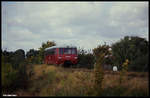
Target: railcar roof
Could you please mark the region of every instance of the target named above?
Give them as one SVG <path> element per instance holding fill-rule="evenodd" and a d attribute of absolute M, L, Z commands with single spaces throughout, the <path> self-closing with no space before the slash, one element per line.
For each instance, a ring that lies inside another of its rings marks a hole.
<path fill-rule="evenodd" d="M 44 49 L 47 50 L 55 48 L 76 48 L 76 46 L 54 46 Z"/>

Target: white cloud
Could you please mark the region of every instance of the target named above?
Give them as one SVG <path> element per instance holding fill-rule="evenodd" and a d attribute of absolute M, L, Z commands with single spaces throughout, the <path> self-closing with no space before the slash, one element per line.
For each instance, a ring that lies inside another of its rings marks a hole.
<path fill-rule="evenodd" d="M 136 35 L 141 36 L 141 32 L 145 34 L 146 36 L 148 33 L 146 29 L 147 27 L 148 29 L 148 2 L 142 2 L 138 3 L 140 2 L 131 3 L 127 2 L 128 3 L 117 3 L 113 4 L 111 9 L 110 10 L 110 26 L 113 27 L 118 27 L 120 30 L 120 32 L 126 32 L 127 35 Z M 147 37 L 145 36 L 148 40 L 148 35 Z"/>
<path fill-rule="evenodd" d="M 124 24 L 124 25 L 135 26 L 135 27 L 140 26 L 146 26 L 148 25 L 147 21 L 148 17 L 148 3 L 146 2 L 144 3 L 115 3 L 112 7 L 110 11 L 110 17 L 112 24 L 115 24 L 117 26 Z M 140 23 L 139 24 L 139 25 L 136 24 Z"/>
<path fill-rule="evenodd" d="M 146 37 L 148 40 L 148 2 L 142 2 L 138 3 L 134 2 L 124 2 L 120 3 L 114 2 L 2 2 L 2 48 L 6 47 L 14 50 L 19 48 L 28 49 L 37 48 L 41 46 L 42 42 L 45 42 L 49 40 L 53 40 L 58 44 L 74 44 L 81 47 L 90 48 L 95 48 L 96 46 L 105 42 L 111 44 L 127 35 L 137 35 L 142 37 Z"/>

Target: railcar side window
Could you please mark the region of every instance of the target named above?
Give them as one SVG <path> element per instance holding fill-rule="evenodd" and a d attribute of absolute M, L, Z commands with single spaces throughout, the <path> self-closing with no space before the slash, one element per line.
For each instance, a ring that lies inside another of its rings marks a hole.
<path fill-rule="evenodd" d="M 55 47 L 54 49 L 50 49 L 46 51 L 46 55 L 52 55 L 56 53 L 55 49 L 56 51 Z"/>
<path fill-rule="evenodd" d="M 51 53 L 52 55 L 55 54 L 55 49 L 52 49 Z"/>

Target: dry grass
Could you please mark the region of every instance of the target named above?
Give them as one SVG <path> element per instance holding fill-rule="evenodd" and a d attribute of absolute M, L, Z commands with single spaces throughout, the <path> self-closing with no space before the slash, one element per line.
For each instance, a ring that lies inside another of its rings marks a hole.
<path fill-rule="evenodd" d="M 38 77 L 42 77 L 44 73 L 45 74 L 46 74 L 50 71 L 55 71 L 57 68 L 54 66 L 48 66 L 45 64 L 41 64 L 43 65 L 34 65 L 33 69 L 34 75 L 32 78 L 37 79 Z"/>
<path fill-rule="evenodd" d="M 141 88 L 148 88 L 148 77 L 149 76 L 145 75 L 145 77 L 140 77 L 137 75 L 135 75 L 140 73 L 135 73 L 134 71 L 135 76 L 134 77 L 126 76 L 124 79 L 123 86 L 127 86 L 125 87 L 129 86 L 130 88 L 134 87 Z M 120 74 L 115 75 L 111 74 L 105 74 L 104 79 L 103 87 L 110 86 L 114 86 L 118 85 L 119 81 L 118 83 L 119 75 Z M 144 73 L 146 74 L 148 73 Z"/>
<path fill-rule="evenodd" d="M 44 65 L 34 65 L 33 69 L 34 73 L 34 74 L 32 77 L 31 86 L 28 91 L 30 93 L 22 93 L 22 91 L 21 90 L 22 95 L 27 95 L 46 96 L 93 96 L 94 88 L 93 90 L 94 80 L 94 76 L 93 71 L 89 72 L 85 69 L 78 71 L 79 70 L 70 71 L 70 69 L 56 66 L 48 65 L 42 64 Z M 129 95 L 133 95 L 129 93 L 131 93 L 136 90 L 139 90 L 145 92 L 146 92 L 147 95 L 149 91 L 148 80 L 148 73 L 143 73 L 129 72 L 126 76 L 122 85 L 122 87 L 125 87 L 127 91 L 125 92 L 124 93 L 125 96 Z M 102 88 L 106 90 L 107 93 L 107 88 L 114 88 L 118 86 L 119 82 L 119 72 L 113 73 L 115 72 L 110 71 L 106 71 L 104 75 L 104 78 Z M 116 94 L 111 94 L 114 95 Z"/>

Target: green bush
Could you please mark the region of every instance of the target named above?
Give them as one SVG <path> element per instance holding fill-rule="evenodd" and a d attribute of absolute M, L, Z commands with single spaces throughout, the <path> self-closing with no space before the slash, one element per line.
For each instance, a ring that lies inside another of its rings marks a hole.
<path fill-rule="evenodd" d="M 93 54 L 92 53 L 88 53 L 84 50 L 83 49 L 79 49 L 78 52 L 78 64 L 76 66 L 79 68 L 86 68 L 90 69 L 94 68 L 94 61 L 95 59 Z"/>
<path fill-rule="evenodd" d="M 9 63 L 3 63 L 2 61 L 2 87 L 5 92 L 5 90 L 8 91 L 13 91 L 11 90 L 15 89 L 15 83 L 18 77 L 18 71 L 12 68 L 12 65 Z"/>
<path fill-rule="evenodd" d="M 128 59 L 130 61 L 129 66 L 129 70 L 132 71 L 149 71 L 147 70 L 148 68 L 148 58 L 149 48 L 148 50 L 149 43 L 146 39 L 135 36 L 125 36 L 124 38 L 117 42 L 112 45 L 112 54 L 114 58 L 113 62 L 115 66 L 116 65 L 120 65 L 125 61 L 123 60 Z M 119 70 L 121 69 L 120 67 Z"/>
<path fill-rule="evenodd" d="M 100 53 L 98 57 L 96 59 L 96 63 L 94 67 L 94 74 L 95 82 L 94 86 L 95 90 L 95 95 L 98 96 L 102 95 L 102 91 L 103 91 L 102 87 L 102 83 L 104 78 L 104 72 L 102 67 L 104 60 L 104 56 L 105 54 L 104 53 Z"/>
<path fill-rule="evenodd" d="M 23 62 L 19 64 L 19 68 L 17 69 L 18 71 L 18 77 L 16 81 L 17 87 L 20 88 L 26 89 L 27 88 L 28 80 L 28 76 L 26 70 L 26 64 L 27 63 Z"/>
<path fill-rule="evenodd" d="M 143 72 L 148 71 L 148 54 L 145 55 L 142 55 L 138 57 L 138 58 L 131 62 L 129 66 L 130 70 L 141 71 L 145 71 Z"/>
<path fill-rule="evenodd" d="M 24 60 L 24 56 L 22 55 L 23 56 L 19 56 L 19 54 L 23 54 L 24 52 L 21 50 L 20 50 L 15 53 L 17 54 L 10 57 L 9 57 L 9 55 L 4 55 L 3 53 L 2 58 L 2 64 L 1 62 L 2 66 L 2 91 L 7 92 L 11 92 L 16 90 L 20 88 L 25 88 L 27 87 L 27 83 L 28 79 L 26 71 L 26 64 Z M 8 57 L 10 58 L 10 61 L 6 60 L 8 59 Z M 9 54 L 9 52 L 7 53 Z M 17 60 L 18 58 L 18 62 Z"/>

